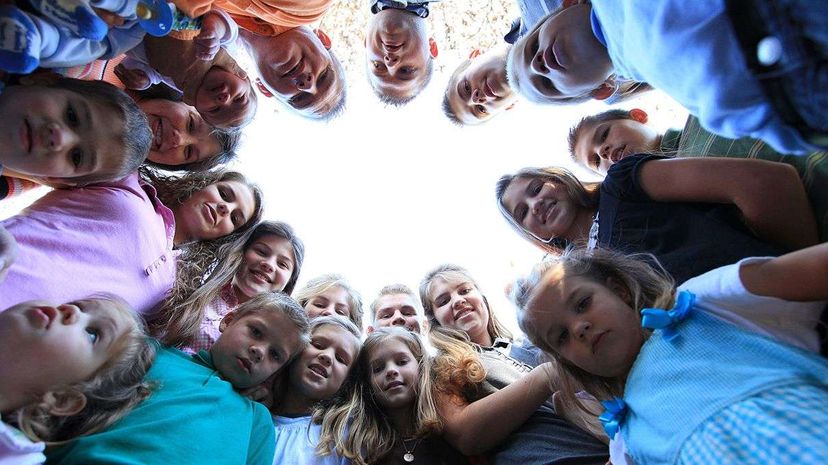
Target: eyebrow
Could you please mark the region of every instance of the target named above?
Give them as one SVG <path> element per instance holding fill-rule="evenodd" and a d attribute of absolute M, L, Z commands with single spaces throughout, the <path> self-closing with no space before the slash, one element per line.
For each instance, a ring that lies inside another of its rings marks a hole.
<path fill-rule="evenodd" d="M 94 131 L 94 125 L 91 108 L 88 101 L 82 100 L 78 100 L 77 103 L 81 110 L 83 116 L 83 120 L 87 128 Z M 88 147 L 87 154 L 85 158 L 84 168 L 91 172 L 95 170 L 97 166 L 98 155 L 97 154 L 97 147 L 93 145 Z"/>

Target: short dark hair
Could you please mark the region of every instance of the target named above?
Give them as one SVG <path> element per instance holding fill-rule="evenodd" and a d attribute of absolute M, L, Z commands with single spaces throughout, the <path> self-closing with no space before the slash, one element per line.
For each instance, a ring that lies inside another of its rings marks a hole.
<path fill-rule="evenodd" d="M 575 147 L 585 124 L 596 124 L 616 120 L 633 120 L 629 110 L 613 109 L 596 114 L 584 117 L 574 126 L 570 130 L 568 136 L 568 144 L 570 156 L 575 160 Z"/>
<path fill-rule="evenodd" d="M 147 118 L 131 97 L 122 90 L 111 84 L 103 81 L 90 81 L 71 78 L 61 78 L 45 87 L 61 89 L 69 91 L 113 109 L 123 118 L 123 131 L 119 138 L 124 147 L 123 158 L 114 171 L 110 170 L 93 172 L 86 175 L 71 179 L 72 182 L 82 185 L 98 182 L 118 180 L 137 170 L 140 165 L 146 160 L 151 146 L 152 135 Z"/>
<path fill-rule="evenodd" d="M 424 77 L 420 86 L 417 87 L 412 94 L 400 97 L 384 94 L 377 88 L 372 86 L 372 89 L 381 102 L 387 105 L 397 107 L 401 107 L 407 104 L 419 95 L 424 88 L 429 84 L 433 75 L 433 65 L 434 57 L 429 56 L 426 66 Z"/>

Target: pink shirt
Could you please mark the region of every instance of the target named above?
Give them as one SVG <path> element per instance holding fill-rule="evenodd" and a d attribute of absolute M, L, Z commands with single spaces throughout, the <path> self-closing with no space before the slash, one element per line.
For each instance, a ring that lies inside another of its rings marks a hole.
<path fill-rule="evenodd" d="M 182 348 L 183 351 L 192 354 L 196 353 L 200 350 L 209 350 L 210 348 L 220 336 L 219 325 L 224 316 L 239 306 L 231 281 L 222 288 L 220 293 L 207 307 L 205 311 L 204 317 L 201 323 L 199 333 L 194 343 L 188 347 Z"/>
<path fill-rule="evenodd" d="M 175 225 L 172 211 L 160 202 L 153 187 L 139 182 L 138 175 L 134 173 L 119 181 L 92 185 L 82 188 L 55 190 L 44 196 L 18 215 L 3 221 L 2 225 L 16 238 L 19 248 L 18 257 L 4 281 L 0 282 L 0 312 L 22 301 L 38 299 L 58 304 L 86 297 L 98 292 L 110 292 L 123 298 L 140 314 L 145 314 L 161 301 L 175 282 L 176 270 L 173 240 Z"/>

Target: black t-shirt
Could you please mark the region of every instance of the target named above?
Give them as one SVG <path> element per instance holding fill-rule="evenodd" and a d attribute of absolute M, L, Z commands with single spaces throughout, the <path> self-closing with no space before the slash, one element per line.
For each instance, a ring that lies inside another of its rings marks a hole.
<path fill-rule="evenodd" d="M 652 253 L 674 278 L 677 284 L 716 268 L 736 262 L 745 257 L 758 256 L 776 256 L 784 251 L 759 239 L 744 225 L 739 209 L 732 205 L 705 203 L 658 202 L 653 200 L 643 191 L 639 182 L 639 170 L 647 161 L 665 158 L 652 155 L 635 155 L 624 159 L 612 166 L 600 188 L 598 245 L 602 247 L 610 248 L 627 253 Z"/>

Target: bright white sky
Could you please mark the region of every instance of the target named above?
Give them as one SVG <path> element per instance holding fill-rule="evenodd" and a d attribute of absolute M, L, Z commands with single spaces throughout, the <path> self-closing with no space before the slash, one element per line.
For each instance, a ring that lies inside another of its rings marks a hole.
<path fill-rule="evenodd" d="M 306 256 L 298 285 L 321 273 L 343 273 L 362 294 L 367 306 L 382 286 L 400 281 L 416 290 L 425 272 L 442 263 L 456 263 L 470 270 L 497 313 L 511 328 L 516 328 L 513 308 L 504 295 L 505 286 L 543 257 L 541 252 L 514 233 L 500 216 L 494 198 L 494 184 L 501 175 L 528 166 L 571 165 L 566 146 L 566 131 L 583 116 L 609 108 L 597 102 L 573 107 L 538 107 L 522 101 L 511 111 L 479 127 L 456 128 L 443 115 L 439 106 L 448 76 L 436 72 L 429 87 L 405 108 L 387 108 L 379 103 L 362 77 L 351 79 L 346 114 L 328 124 L 302 120 L 286 111 L 269 99 L 260 98 L 257 118 L 246 130 L 238 161 L 230 166 L 245 173 L 265 190 L 265 218 L 291 223 L 306 245 Z M 658 93 L 624 105 L 648 110 L 658 129 L 683 125 L 686 113 Z M 33 196 L 0 202 L 0 219 L 11 215 L 30 202 Z"/>

